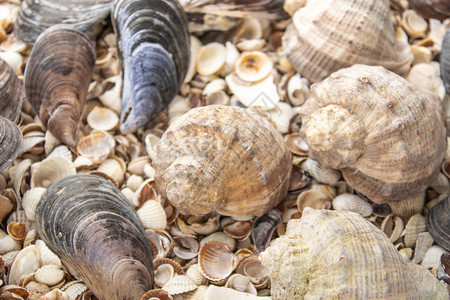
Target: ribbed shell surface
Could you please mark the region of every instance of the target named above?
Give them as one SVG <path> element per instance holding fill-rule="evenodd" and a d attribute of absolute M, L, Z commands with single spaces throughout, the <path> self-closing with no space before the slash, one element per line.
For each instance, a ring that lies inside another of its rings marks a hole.
<path fill-rule="evenodd" d="M 95 47 L 88 36 L 69 25 L 55 25 L 42 33 L 36 41 L 28 60 L 26 67 L 24 78 L 25 91 L 27 98 L 45 126 L 58 138 L 63 142 L 71 146 L 77 146 L 77 129 L 89 84 L 91 80 L 95 63 Z"/>
<path fill-rule="evenodd" d="M 143 126 L 157 116 L 161 111 L 165 109 L 178 92 L 180 86 L 183 81 L 189 65 L 189 37 L 187 29 L 187 20 L 183 9 L 177 0 L 164 1 L 160 0 L 115 0 L 112 12 L 113 24 L 117 38 L 124 78 L 122 97 L 121 132 L 132 132 Z"/>
<path fill-rule="evenodd" d="M 450 95 L 450 30 L 448 30 L 444 37 L 442 44 L 442 47 L 440 55 L 440 60 L 441 74 L 447 94 Z"/>
<path fill-rule="evenodd" d="M 260 216 L 279 203 L 286 194 L 288 189 L 291 165 L 291 157 L 279 132 L 265 118 L 237 107 L 214 105 L 192 109 L 175 121 L 167 130 L 157 145 L 157 158 L 152 162 L 156 171 L 155 180 L 162 194 L 167 195 L 169 200 L 184 214 L 200 215 L 215 211 L 223 215 L 240 216 L 255 215 Z M 171 199 L 171 195 L 177 195 L 177 199 Z M 186 166 L 193 167 L 186 170 Z"/>
<path fill-rule="evenodd" d="M 42 197 L 36 208 L 37 229 L 40 237 L 46 244 L 61 260 L 71 273 L 86 284 L 99 299 L 139 299 L 146 292 L 152 288 L 153 280 L 152 257 L 151 250 L 140 222 L 133 207 L 113 184 L 99 176 L 93 175 L 75 175 L 66 177 L 51 185 Z"/>
<path fill-rule="evenodd" d="M 338 71 L 325 80 L 312 86 L 310 97 L 301 109 L 302 125 L 300 132 L 310 147 L 310 155 L 324 166 L 340 169 L 345 179 L 352 187 L 378 203 L 401 200 L 424 190 L 437 176 L 445 153 L 446 145 L 446 132 L 440 100 L 434 95 L 418 90 L 401 77 L 381 67 L 357 65 Z"/>
<path fill-rule="evenodd" d="M 432 273 L 422 266 L 404 260 L 384 233 L 358 214 L 344 211 L 316 210 L 309 208 L 305 208 L 301 219 L 289 221 L 286 234 L 272 242 L 265 252 L 260 254 L 260 259 L 263 266 L 267 268 L 271 282 L 271 294 L 274 299 L 431 299 L 448 299 L 448 294 L 445 286 L 436 279 Z"/>
<path fill-rule="evenodd" d="M 22 133 L 20 129 L 15 123 L 8 119 L 0 116 L 0 171 L 4 170 L 7 167 L 12 164 L 12 163 L 21 149 L 22 145 L 23 139 Z"/>
<path fill-rule="evenodd" d="M 7 118 L 17 124 L 19 122 L 22 105 L 22 86 L 19 79 L 9 65 L 4 61 L 0 58 L 0 116 Z"/>
<path fill-rule="evenodd" d="M 313 82 L 320 81 L 339 69 L 349 67 L 355 64 L 380 65 L 400 74 L 408 72 L 413 58 L 409 45 L 396 39 L 388 0 L 309 0 L 306 5 L 298 10 L 293 17 L 293 24 L 288 26 L 283 38 L 283 47 L 295 70 Z"/>
<path fill-rule="evenodd" d="M 436 243 L 448 251 L 450 251 L 450 196 L 448 196 L 436 204 L 433 208 L 429 213 L 427 217 L 427 229 L 433 238 Z"/>
<path fill-rule="evenodd" d="M 21 40 L 28 44 L 33 44 L 37 38 L 43 31 L 52 26 L 58 24 L 70 24 L 81 31 L 86 31 L 96 24 L 105 19 L 109 13 L 112 0 L 23 0 L 14 27 L 15 35 Z"/>

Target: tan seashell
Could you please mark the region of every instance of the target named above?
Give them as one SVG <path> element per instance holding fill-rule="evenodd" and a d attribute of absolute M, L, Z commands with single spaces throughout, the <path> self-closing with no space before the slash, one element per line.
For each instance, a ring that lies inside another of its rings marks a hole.
<path fill-rule="evenodd" d="M 71 281 L 64 284 L 61 288 L 62 291 L 68 294 L 71 300 L 76 299 L 76 297 L 84 292 L 87 288 L 87 287 L 83 282 L 79 280 L 74 280 L 76 281 Z"/>
<path fill-rule="evenodd" d="M 293 16 L 296 11 L 307 4 L 307 0 L 286 0 L 283 7 L 286 12 L 291 16 Z"/>
<path fill-rule="evenodd" d="M 137 210 L 137 214 L 142 224 L 145 229 L 151 229 L 155 230 L 160 229 L 165 229 L 167 222 L 166 215 L 164 209 L 161 204 L 157 201 L 153 200 L 148 200 Z"/>
<path fill-rule="evenodd" d="M 61 291 L 61 290 L 57 288 L 55 289 L 54 289 L 40 298 L 38 299 L 43 300 L 70 300 L 70 299 L 69 295 L 65 292 Z"/>
<path fill-rule="evenodd" d="M 157 286 L 161 287 L 165 285 L 169 280 L 173 278 L 175 273 L 174 270 L 173 266 L 169 264 L 163 264 L 157 267 L 154 267 L 154 281 Z"/>
<path fill-rule="evenodd" d="M 445 95 L 445 90 L 443 82 L 440 76 L 439 65 L 438 63 L 421 63 L 413 66 L 410 71 L 406 79 L 417 88 L 425 91 L 430 92 L 438 96 L 443 99 Z"/>
<path fill-rule="evenodd" d="M 59 156 L 60 157 L 62 157 L 70 161 L 73 161 L 72 153 L 68 148 L 66 145 L 61 145 L 56 147 L 47 155 L 46 159 Z"/>
<path fill-rule="evenodd" d="M 236 40 L 247 40 L 258 39 L 262 38 L 263 34 L 263 27 L 260 20 L 259 20 L 252 18 L 246 18 L 240 28 L 235 37 Z"/>
<path fill-rule="evenodd" d="M 64 277 L 64 272 L 60 267 L 53 265 L 45 265 L 35 271 L 35 280 L 38 282 L 51 286 L 55 285 L 61 281 Z"/>
<path fill-rule="evenodd" d="M 341 178 L 341 173 L 334 169 L 321 166 L 321 164 L 317 161 L 309 158 L 304 161 L 301 165 L 304 171 L 306 172 L 319 182 L 329 185 L 335 185 Z"/>
<path fill-rule="evenodd" d="M 412 216 L 408 222 L 405 227 L 404 234 L 404 243 L 406 247 L 412 247 L 415 245 L 418 238 L 419 234 L 426 231 L 426 218 L 424 217 L 420 214 L 415 214 L 417 215 Z"/>
<path fill-rule="evenodd" d="M 271 74 L 273 67 L 273 63 L 271 59 L 263 52 L 257 51 L 247 51 L 242 53 L 236 62 L 235 69 L 236 74 L 243 80 L 249 82 L 254 82 L 259 81 Z"/>
<path fill-rule="evenodd" d="M 309 82 L 306 78 L 303 78 L 297 73 L 289 79 L 287 87 L 287 93 L 290 103 L 294 106 L 299 106 L 303 104 L 309 96 L 310 83 Z"/>
<path fill-rule="evenodd" d="M 21 223 L 17 222 L 12 222 L 8 224 L 7 229 L 8 234 L 14 239 L 19 241 L 23 241 L 25 238 L 27 234 L 27 230 L 25 225 Z"/>
<path fill-rule="evenodd" d="M 24 248 L 34 243 L 35 243 L 38 238 L 38 235 L 36 230 L 34 229 L 28 231 L 26 236 L 23 242 L 23 246 Z"/>
<path fill-rule="evenodd" d="M 204 300 L 222 300 L 235 299 L 258 300 L 269 300 L 273 298 L 271 297 L 266 297 L 262 296 L 262 297 L 247 293 L 237 291 L 233 289 L 223 287 L 219 287 L 214 285 L 209 285 L 208 288 L 204 297 Z"/>
<path fill-rule="evenodd" d="M 16 285 L 6 285 L 0 288 L 0 295 L 2 299 L 15 299 L 28 299 L 30 295 L 26 289 Z"/>
<path fill-rule="evenodd" d="M 281 200 L 287 192 L 291 167 L 290 154 L 287 150 L 280 134 L 266 119 L 254 113 L 236 107 L 216 105 L 192 109 L 168 128 L 157 147 L 157 159 L 152 162 L 156 172 L 155 181 L 162 196 L 167 198 L 182 214 L 197 215 L 207 214 L 213 211 L 223 215 L 240 216 L 262 215 Z M 209 153 L 206 157 L 203 153 Z"/>
<path fill-rule="evenodd" d="M 440 172 L 437 177 L 436 180 L 431 183 L 430 187 L 434 190 L 439 194 L 445 194 L 450 192 L 450 184 L 448 178 L 441 172 Z"/>
<path fill-rule="evenodd" d="M 385 218 L 381 224 L 381 228 L 380 229 L 387 235 L 391 242 L 393 242 L 393 243 L 398 240 L 401 236 L 404 229 L 404 223 L 402 219 L 399 217 L 391 214 L 386 217 Z"/>
<path fill-rule="evenodd" d="M 203 300 L 205 299 L 205 295 L 208 288 L 208 286 L 204 285 L 200 285 L 196 290 L 186 293 L 183 294 L 183 299 L 190 300 Z"/>
<path fill-rule="evenodd" d="M 242 52 L 249 51 L 262 51 L 266 50 L 267 44 L 267 43 L 265 39 L 251 39 L 249 40 L 243 40 L 237 43 L 236 46 L 239 51 L 244 51 Z"/>
<path fill-rule="evenodd" d="M 95 164 L 99 164 L 106 159 L 113 149 L 115 145 L 115 141 L 113 137 L 109 134 L 101 131 L 97 131 L 87 136 L 80 140 L 77 146 L 77 150 L 81 156 L 83 156 L 91 160 Z"/>
<path fill-rule="evenodd" d="M 257 289 L 264 288 L 267 283 L 267 274 L 261 263 L 255 255 L 251 255 L 241 260 L 236 270 L 236 273 L 249 277 L 251 281 Z"/>
<path fill-rule="evenodd" d="M 35 244 L 36 250 L 38 253 L 39 259 L 42 266 L 47 265 L 53 265 L 59 267 L 57 268 L 62 268 L 62 264 L 61 261 L 57 255 L 50 250 L 42 240 L 37 240 Z"/>
<path fill-rule="evenodd" d="M 290 153 L 301 156 L 307 156 L 309 147 L 308 146 L 305 142 L 300 136 L 299 133 L 292 133 L 284 136 L 287 148 L 292 152 Z"/>
<path fill-rule="evenodd" d="M 440 246 L 434 245 L 429 248 L 422 260 L 421 265 L 428 269 L 432 268 L 436 268 L 440 265 L 441 255 L 447 252 L 442 248 Z"/>
<path fill-rule="evenodd" d="M 428 28 L 428 24 L 427 21 L 414 10 L 407 10 L 402 13 L 401 25 L 408 34 L 411 37 L 415 38 L 419 37 L 424 37 L 426 36 L 426 32 Z"/>
<path fill-rule="evenodd" d="M 173 298 L 167 291 L 160 289 L 154 289 L 149 291 L 142 296 L 141 300 L 173 300 Z"/>
<path fill-rule="evenodd" d="M 110 181 L 117 187 L 121 186 L 123 182 L 126 169 L 126 165 L 124 161 L 120 158 L 116 156 L 111 156 L 103 161 L 95 171 L 89 173 L 100 176 Z"/>
<path fill-rule="evenodd" d="M 184 83 L 188 83 L 192 80 L 196 73 L 196 59 L 199 51 L 202 45 L 200 41 L 196 36 L 190 35 L 190 55 L 189 66 L 185 76 Z"/>
<path fill-rule="evenodd" d="M 102 84 L 109 87 L 98 98 L 104 106 L 109 108 L 118 113 L 121 111 L 121 101 L 122 79 L 122 75 L 118 74 L 105 79 Z"/>
<path fill-rule="evenodd" d="M 199 249 L 199 245 L 197 241 L 194 237 L 187 235 L 180 235 L 182 236 L 178 236 L 174 237 L 175 245 L 173 249 L 174 254 L 179 258 L 187 260 L 196 257 L 198 254 Z"/>
<path fill-rule="evenodd" d="M 186 276 L 187 276 L 190 278 L 199 286 L 206 283 L 206 279 L 201 272 L 200 272 L 198 263 L 196 264 L 194 264 L 189 267 L 186 272 Z"/>
<path fill-rule="evenodd" d="M 213 80 L 206 84 L 202 91 L 202 95 L 205 96 L 207 96 L 213 93 L 218 91 L 222 91 L 226 90 L 227 86 L 225 80 L 221 78 L 216 78 L 218 79 L 213 79 Z"/>
<path fill-rule="evenodd" d="M 55 147 L 61 144 L 61 141 L 54 135 L 49 130 L 45 132 L 45 139 L 44 150 L 46 155 L 49 155 Z"/>
<path fill-rule="evenodd" d="M 150 164 L 150 158 L 147 156 L 141 156 L 134 159 L 128 164 L 128 169 L 126 170 L 132 174 L 143 176 L 144 174 L 144 167 L 148 164 Z"/>
<path fill-rule="evenodd" d="M 225 285 L 226 288 L 231 288 L 238 291 L 248 293 L 253 295 L 257 295 L 257 291 L 253 284 L 252 283 L 249 277 L 239 274 L 233 274 L 233 275 L 229 277 Z"/>
<path fill-rule="evenodd" d="M 413 262 L 417 264 L 420 263 L 425 256 L 427 251 L 430 249 L 434 241 L 432 236 L 431 236 L 429 232 L 422 232 L 424 233 L 420 233 L 416 242 L 416 246 L 415 246 Z"/>
<path fill-rule="evenodd" d="M 168 109 L 169 125 L 174 122 L 177 118 L 181 116 L 185 113 L 190 110 L 190 106 L 189 101 L 188 99 L 177 95 L 171 103 L 169 104 Z M 152 158 L 152 154 L 150 154 L 155 150 L 152 148 L 148 148 L 156 145 L 156 143 L 147 144 L 147 135 L 145 139 L 145 142 L 148 155 Z M 156 136 L 152 134 L 148 134 L 155 137 L 159 139 L 160 137 Z"/>
<path fill-rule="evenodd" d="M 375 299 L 422 298 L 446 299 L 447 292 L 446 287 L 424 268 L 411 262 L 406 263 L 389 240 L 381 231 L 358 214 L 344 211 L 316 210 L 308 208 L 304 210 L 302 219 L 289 221 L 286 234 L 272 242 L 269 248 L 259 255 L 262 265 L 267 268 L 271 282 L 271 296 L 276 299 L 341 298 Z M 361 289 L 362 285 L 370 288 Z"/>
<path fill-rule="evenodd" d="M 2 256 L 10 252 L 16 251 L 21 249 L 21 242 L 12 238 L 10 235 L 5 235 L 4 237 L 0 238 L 0 255 L 2 255 Z"/>
<path fill-rule="evenodd" d="M 10 269 L 8 284 L 15 284 L 19 280 L 21 276 L 26 275 L 32 274 L 34 272 L 39 268 L 40 264 L 39 258 L 38 254 L 34 245 L 31 245 L 21 250 L 15 259 Z"/>
<path fill-rule="evenodd" d="M 226 51 L 225 61 L 225 65 L 222 71 L 221 70 L 221 75 L 224 77 L 234 71 L 235 68 L 235 64 L 238 59 L 240 55 L 239 51 L 233 43 L 229 41 L 227 41 L 225 45 Z"/>
<path fill-rule="evenodd" d="M 288 133 L 291 118 L 295 115 L 295 112 L 290 104 L 283 102 L 278 102 L 275 106 L 275 107 L 269 110 L 265 111 L 267 114 L 269 119 L 281 133 Z"/>
<path fill-rule="evenodd" d="M 407 73 L 413 57 L 408 43 L 396 39 L 390 14 L 389 1 L 367 0 L 351 1 L 315 0 L 307 2 L 305 6 L 297 10 L 292 18 L 293 24 L 288 26 L 283 37 L 283 48 L 296 71 L 313 82 L 321 81 L 335 71 L 357 64 L 380 65 L 400 74 Z"/>
<path fill-rule="evenodd" d="M 20 153 L 29 153 L 39 155 L 43 153 L 44 151 L 44 147 L 45 135 L 43 132 L 39 131 L 32 131 L 25 134 L 24 133 L 22 147 L 20 151 Z"/>
<path fill-rule="evenodd" d="M 15 209 L 16 205 L 17 202 L 10 199 L 10 198 L 3 195 L 0 195 L 0 222 Z"/>
<path fill-rule="evenodd" d="M 38 294 L 38 296 L 44 295 L 51 291 L 49 287 L 48 286 L 37 282 L 33 280 L 24 285 L 27 291 L 31 293 L 33 296 L 37 296 L 35 295 Z M 35 274 L 31 275 L 34 276 L 34 275 Z"/>
<path fill-rule="evenodd" d="M 297 200 L 297 206 L 299 211 L 303 212 L 304 208 L 308 207 L 318 209 L 331 209 L 331 202 L 336 196 L 335 189 L 329 186 L 316 184 L 311 187 L 311 189 L 304 191 L 298 195 Z"/>
<path fill-rule="evenodd" d="M 16 251 L 12 251 L 2 255 L 2 258 L 4 262 L 5 267 L 11 268 L 12 265 L 15 259 L 19 253 L 21 251 L 17 250 Z"/>
<path fill-rule="evenodd" d="M 113 130 L 117 126 L 119 122 L 119 118 L 116 112 L 108 108 L 100 107 L 94 107 L 87 117 L 87 121 L 90 127 L 96 130 L 106 131 Z"/>
<path fill-rule="evenodd" d="M 128 178 L 126 184 L 127 188 L 134 192 L 138 190 L 138 189 L 142 184 L 144 180 L 141 176 L 133 174 L 129 177 Z"/>
<path fill-rule="evenodd" d="M 223 232 L 232 238 L 238 240 L 243 240 L 250 236 L 252 229 L 252 222 L 250 221 L 237 221 L 228 225 L 223 228 Z"/>
<path fill-rule="evenodd" d="M 46 190 L 46 188 L 40 187 L 36 187 L 26 191 L 22 198 L 22 205 L 25 212 L 26 216 L 29 220 L 34 221 L 35 219 L 35 212 L 36 206 L 40 200 L 43 194 Z"/>
<path fill-rule="evenodd" d="M 332 205 L 333 209 L 338 210 L 350 211 L 358 213 L 364 217 L 367 217 L 371 215 L 373 210 L 371 205 L 364 199 L 359 196 L 351 194 L 344 194 L 339 195 L 332 200 Z"/>
<path fill-rule="evenodd" d="M 214 241 L 211 241 L 204 244 L 201 248 L 198 255 L 199 267 L 200 272 L 208 279 L 212 281 L 218 281 L 227 278 L 236 267 L 236 257 L 226 245 L 222 243 Z"/>
<path fill-rule="evenodd" d="M 438 175 L 446 147 L 445 130 L 440 101 L 436 96 L 419 91 L 399 76 L 381 67 L 355 65 L 350 68 L 340 70 L 322 82 L 314 85 L 311 90 L 311 96 L 301 108 L 302 124 L 300 133 L 310 146 L 310 156 L 320 162 L 322 166 L 340 169 L 347 183 L 376 203 L 400 203 L 409 198 L 417 196 L 417 207 L 409 203 L 404 206 L 410 209 L 404 213 L 393 212 L 405 217 L 422 211 L 424 201 L 419 196 Z"/>
<path fill-rule="evenodd" d="M 210 241 L 216 241 L 224 244 L 229 247 L 231 251 L 235 250 L 237 246 L 237 241 L 233 238 L 223 232 L 219 231 L 221 232 L 216 232 L 209 235 L 200 241 L 200 247 L 201 247 L 206 243 Z"/>
<path fill-rule="evenodd" d="M 413 63 L 412 61 L 413 66 L 417 64 L 426 63 L 430 63 L 432 59 L 432 53 L 430 49 L 426 47 L 422 46 L 415 45 L 411 45 L 411 49 L 414 56 L 414 58 Z"/>
<path fill-rule="evenodd" d="M 63 157 L 59 156 L 48 158 L 39 163 L 36 169 L 33 173 L 31 179 L 31 188 L 40 187 L 46 188 L 50 186 L 50 185 L 63 177 L 76 174 L 76 170 L 74 165 L 72 161 L 70 161 Z"/>
<path fill-rule="evenodd" d="M 185 275 L 179 275 L 175 276 L 166 283 L 162 288 L 162 289 L 167 291 L 169 294 L 174 295 L 180 294 L 188 292 L 195 290 L 198 287 L 191 279 Z"/>
<path fill-rule="evenodd" d="M 185 275 L 185 273 L 183 269 L 179 263 L 172 259 L 166 258 L 157 258 L 153 260 L 154 269 L 155 268 L 156 270 L 159 266 L 167 264 L 172 266 L 174 273 L 180 275 Z"/>
<path fill-rule="evenodd" d="M 403 248 L 399 250 L 399 253 L 406 262 L 408 262 L 412 256 L 412 251 L 414 251 L 410 248 Z"/>
<path fill-rule="evenodd" d="M 226 49 L 224 45 L 220 43 L 214 42 L 203 46 L 199 50 L 196 59 L 196 69 L 199 74 L 206 76 L 215 74 L 220 72 L 225 64 L 226 56 Z"/>

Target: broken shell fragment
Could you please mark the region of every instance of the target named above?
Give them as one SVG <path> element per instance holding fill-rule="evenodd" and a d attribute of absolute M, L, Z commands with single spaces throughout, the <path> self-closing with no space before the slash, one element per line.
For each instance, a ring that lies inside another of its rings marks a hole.
<path fill-rule="evenodd" d="M 220 43 L 215 42 L 203 46 L 200 48 L 196 58 L 196 69 L 199 74 L 205 76 L 213 75 L 220 72 L 225 64 L 226 58 L 226 49 L 224 45 Z"/>
<path fill-rule="evenodd" d="M 269 75 L 272 71 L 273 67 L 273 63 L 271 59 L 263 52 L 257 51 L 251 51 L 247 52 L 243 52 L 240 56 L 236 62 L 235 69 L 236 74 L 243 80 L 249 82 L 254 82 L 259 81 L 263 79 Z"/>
<path fill-rule="evenodd" d="M 253 222 L 252 229 L 252 237 L 257 251 L 260 252 L 264 251 L 268 246 L 272 238 L 272 236 L 275 230 L 282 221 L 282 216 L 281 212 L 275 209 L 271 209 L 261 217 L 256 217 Z"/>
<path fill-rule="evenodd" d="M 42 33 L 37 40 L 28 59 L 24 77 L 25 94 L 42 122 L 56 137 L 69 146 L 76 146 L 78 141 L 77 131 L 88 88 L 93 72 L 95 61 L 95 47 L 88 36 L 68 25 L 55 25 Z"/>

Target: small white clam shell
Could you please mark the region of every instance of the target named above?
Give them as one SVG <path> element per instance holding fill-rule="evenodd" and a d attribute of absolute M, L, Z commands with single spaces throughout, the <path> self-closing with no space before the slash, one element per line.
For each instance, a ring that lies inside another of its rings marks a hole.
<path fill-rule="evenodd" d="M 123 182 L 126 169 L 126 165 L 124 161 L 120 158 L 116 156 L 111 156 L 101 163 L 97 169 L 90 174 L 98 175 L 103 177 L 115 184 L 119 188 Z"/>
<path fill-rule="evenodd" d="M 257 291 L 253 284 L 252 283 L 249 277 L 239 274 L 232 274 L 228 279 L 225 285 L 225 287 L 234 289 L 235 290 L 255 295 L 257 295 Z"/>
<path fill-rule="evenodd" d="M 15 51 L 1 51 L 0 54 L 0 58 L 6 62 L 13 70 L 15 74 L 20 74 L 21 72 L 20 68 L 24 60 L 21 54 L 20 54 Z"/>
<path fill-rule="evenodd" d="M 264 39 L 252 39 L 248 40 L 244 40 L 237 43 L 236 46 L 240 51 L 262 51 L 266 48 L 267 44 L 266 40 Z"/>
<path fill-rule="evenodd" d="M 54 265 L 60 268 L 62 267 L 61 261 L 59 257 L 55 254 L 46 246 L 45 242 L 41 240 L 37 240 L 35 244 L 39 257 L 42 266 L 43 265 Z"/>
<path fill-rule="evenodd" d="M 145 136 L 145 140 L 144 138 L 147 153 L 151 160 L 155 160 L 156 156 L 156 146 L 160 140 L 162 138 L 154 134 L 150 133 Z M 180 97 L 179 99 L 185 99 Z M 174 101 L 177 100 L 177 98 L 175 98 Z"/>
<path fill-rule="evenodd" d="M 228 41 L 227 41 L 225 45 L 226 50 L 225 65 L 221 73 L 222 76 L 224 77 L 234 71 L 235 65 L 236 62 L 239 57 L 240 54 L 236 47 L 232 42 Z"/>
<path fill-rule="evenodd" d="M 144 180 L 142 176 L 132 174 L 127 180 L 126 185 L 131 191 L 135 192 L 140 187 Z"/>
<path fill-rule="evenodd" d="M 236 257 L 226 245 L 222 243 L 214 241 L 211 241 L 204 244 L 201 248 L 199 254 L 199 268 L 202 274 L 207 278 L 213 281 L 218 281 L 223 279 L 229 276 L 236 266 Z"/>
<path fill-rule="evenodd" d="M 179 275 L 175 276 L 166 283 L 162 288 L 162 289 L 166 290 L 169 294 L 174 295 L 180 294 L 192 291 L 194 290 L 198 287 L 193 280 L 185 275 Z"/>
<path fill-rule="evenodd" d="M 66 176 L 72 175 L 76 175 L 76 169 L 72 161 L 60 156 L 56 156 L 43 160 L 45 161 L 41 161 L 33 173 L 32 171 L 31 182 L 31 187 L 42 187 L 46 188 L 58 180 Z"/>
<path fill-rule="evenodd" d="M 46 188 L 40 187 L 37 187 L 27 190 L 23 196 L 22 201 L 22 205 L 25 212 L 26 216 L 29 220 L 34 221 L 35 219 L 35 213 L 36 207 L 42 196 L 46 190 Z"/>
<path fill-rule="evenodd" d="M 21 242 L 14 239 L 9 235 L 5 235 L 4 237 L 0 238 L 0 255 L 4 255 L 5 254 L 13 251 L 17 251 L 21 249 Z"/>
<path fill-rule="evenodd" d="M 225 80 L 220 78 L 217 78 L 207 83 L 202 92 L 202 95 L 209 95 L 215 92 L 225 90 L 227 86 Z"/>
<path fill-rule="evenodd" d="M 77 146 L 77 150 L 79 154 L 86 157 L 91 160 L 95 164 L 99 164 L 104 161 L 113 149 L 115 145 L 115 141 L 113 137 L 109 134 L 105 132 L 101 131 L 94 131 L 94 132 L 80 140 Z"/>
<path fill-rule="evenodd" d="M 189 101 L 188 99 L 179 95 L 177 95 L 171 102 L 169 105 L 168 109 L 169 125 L 179 117 L 183 115 L 185 113 L 190 110 Z M 153 159 L 153 155 L 149 153 L 147 148 L 147 152 L 149 156 Z M 146 148 L 147 147 L 147 143 L 147 135 L 145 139 Z M 154 134 L 150 134 L 148 135 L 152 135 Z"/>
<path fill-rule="evenodd" d="M 71 161 L 73 160 L 72 154 L 71 152 L 66 145 L 61 145 L 56 147 L 48 154 L 46 159 L 59 156 L 59 157 L 63 157 L 68 160 Z"/>
<path fill-rule="evenodd" d="M 97 130 L 108 131 L 113 129 L 117 126 L 119 122 L 119 118 L 116 112 L 108 108 L 96 106 L 92 110 L 87 117 L 87 121 L 90 127 Z"/>
<path fill-rule="evenodd" d="M 422 260 L 421 265 L 427 268 L 438 268 L 442 254 L 446 252 L 444 249 L 436 245 L 429 248 L 424 257 Z"/>
<path fill-rule="evenodd" d="M 134 159 L 128 164 L 128 169 L 126 170 L 132 174 L 143 176 L 145 174 L 144 171 L 144 167 L 149 164 L 150 164 L 150 157 L 148 156 L 141 156 Z"/>
<path fill-rule="evenodd" d="M 174 277 L 175 272 L 173 266 L 169 264 L 161 264 L 154 272 L 154 281 L 156 285 L 160 286 L 160 287 L 165 285 L 168 281 Z"/>
<path fill-rule="evenodd" d="M 79 280 L 74 280 L 76 281 L 72 281 L 68 282 L 61 287 L 61 290 L 68 294 L 71 300 L 75 300 L 77 296 L 83 293 L 87 288 L 87 287 L 83 282 Z"/>
<path fill-rule="evenodd" d="M 11 266 L 8 282 L 9 284 L 13 284 L 17 283 L 21 276 L 32 274 L 34 272 L 39 268 L 40 264 L 38 253 L 36 249 L 35 245 L 30 245 L 19 252 Z"/>
<path fill-rule="evenodd" d="M 224 45 L 220 43 L 214 42 L 203 46 L 200 48 L 196 58 L 196 68 L 197 72 L 201 75 L 207 76 L 215 74 L 220 72 L 225 64 L 226 58 L 226 49 Z"/>
<path fill-rule="evenodd" d="M 60 267 L 53 265 L 45 265 L 35 271 L 35 280 L 38 282 L 51 286 L 55 285 L 61 281 L 64 277 L 64 272 Z"/>
<path fill-rule="evenodd" d="M 351 194 L 342 194 L 337 196 L 332 202 L 332 207 L 336 210 L 341 210 L 350 211 L 361 214 L 364 217 L 369 217 L 372 213 L 372 208 L 370 204 L 366 200 L 359 196 Z"/>
<path fill-rule="evenodd" d="M 7 253 L 3 255 L 2 256 L 3 262 L 4 260 L 4 265 L 10 269 L 15 259 L 19 253 L 21 251 L 17 250 L 16 251 L 12 251 Z"/>
<path fill-rule="evenodd" d="M 187 276 L 190 278 L 199 286 L 205 283 L 206 283 L 206 279 L 202 274 L 199 269 L 199 267 L 198 263 L 196 264 L 194 264 L 189 267 L 186 272 L 186 276 Z"/>
<path fill-rule="evenodd" d="M 437 95 L 442 99 L 444 98 L 445 94 L 445 88 L 442 80 L 440 76 L 439 63 L 431 62 L 433 63 L 420 63 L 413 66 L 410 71 L 406 79 L 412 84 L 416 87 L 422 90 L 430 92 Z"/>
<path fill-rule="evenodd" d="M 317 160 L 310 159 L 306 159 L 301 165 L 303 170 L 309 174 L 315 179 L 319 182 L 330 185 L 335 185 L 341 178 L 341 173 L 335 169 L 322 167 Z"/>
<path fill-rule="evenodd" d="M 268 118 L 274 123 L 276 128 L 282 133 L 288 133 L 291 118 L 295 115 L 295 111 L 293 109 L 291 105 L 285 102 L 278 102 L 275 106 L 275 107 L 269 110 L 267 110 Z"/>
<path fill-rule="evenodd" d="M 165 228 L 167 224 L 167 218 L 164 209 L 161 204 L 157 201 L 153 200 L 147 200 L 142 206 L 142 207 L 137 210 L 137 214 L 145 229 L 152 229 L 156 230 Z"/>
<path fill-rule="evenodd" d="M 273 63 L 271 59 L 263 52 L 259 51 L 245 51 L 239 57 L 235 64 L 235 71 L 237 75 L 241 79 L 248 82 L 256 82 L 261 80 L 268 76 L 272 71 L 273 67 Z"/>
<path fill-rule="evenodd" d="M 122 76 L 120 73 L 119 75 L 115 75 L 104 80 L 102 84 L 111 86 L 111 88 L 107 89 L 103 94 L 98 97 L 100 101 L 104 106 L 109 108 L 118 113 L 121 111 L 121 100 L 122 80 Z"/>
<path fill-rule="evenodd" d="M 195 75 L 196 71 L 196 58 L 200 49 L 202 45 L 199 39 L 191 34 L 190 39 L 190 63 L 184 80 L 184 84 L 190 82 Z"/>

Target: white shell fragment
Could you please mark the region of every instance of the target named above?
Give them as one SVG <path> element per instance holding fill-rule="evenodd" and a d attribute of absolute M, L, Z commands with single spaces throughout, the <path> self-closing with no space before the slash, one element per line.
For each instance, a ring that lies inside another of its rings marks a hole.
<path fill-rule="evenodd" d="M 364 217 L 369 217 L 372 213 L 372 206 L 365 200 L 359 196 L 351 194 L 340 194 L 332 201 L 332 205 L 335 210 L 341 210 L 350 211 L 358 213 Z"/>

